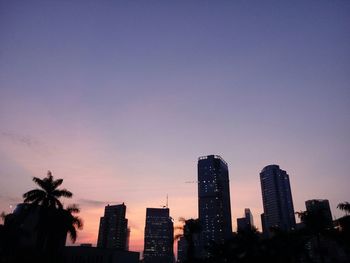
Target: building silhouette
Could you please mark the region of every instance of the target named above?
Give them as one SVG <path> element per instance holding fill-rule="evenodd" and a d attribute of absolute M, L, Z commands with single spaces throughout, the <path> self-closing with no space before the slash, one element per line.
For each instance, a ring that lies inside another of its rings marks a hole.
<path fill-rule="evenodd" d="M 238 232 L 250 230 L 254 227 L 253 218 L 252 214 L 249 208 L 245 208 L 244 213 L 244 217 L 241 218 L 237 218 L 237 230 Z"/>
<path fill-rule="evenodd" d="M 184 236 L 181 236 L 178 241 L 177 244 L 177 263 L 182 263 L 186 262 L 187 257 L 187 253 L 188 245 L 187 241 Z"/>
<path fill-rule="evenodd" d="M 144 240 L 144 251 L 143 255 L 144 259 L 143 263 L 170 263 L 174 262 L 173 243 L 173 233 L 174 235 L 173 222 L 169 213 L 169 208 L 146 208 L 146 220 Z"/>
<path fill-rule="evenodd" d="M 291 190 L 289 178 L 288 174 L 277 165 L 269 165 L 264 167 L 260 174 L 260 178 L 262 194 L 264 213 L 264 217 L 262 221 L 264 221 L 264 229 L 265 235 L 270 235 L 270 228 L 278 228 L 284 231 L 289 231 L 295 228 L 295 219 L 293 203 Z"/>
<path fill-rule="evenodd" d="M 128 250 L 129 244 L 129 234 L 130 232 L 128 228 L 128 219 L 126 219 L 126 207 L 124 203 L 117 205 L 108 205 L 105 207 L 104 216 L 100 218 L 100 222 L 98 238 L 97 247 L 104 248 L 111 248 L 121 250 Z"/>
<path fill-rule="evenodd" d="M 186 262 L 190 262 L 194 260 L 194 258 L 199 258 L 201 253 L 199 244 L 200 240 L 200 226 L 198 223 L 198 219 L 188 219 L 183 226 L 183 234 L 179 239 L 177 245 L 177 262 L 180 263 Z M 187 243 L 191 241 L 191 244 Z"/>
<path fill-rule="evenodd" d="M 201 156 L 198 160 L 198 196 L 199 220 L 202 228 L 200 240 L 202 251 L 210 245 L 211 241 L 218 243 L 222 243 L 227 239 L 231 237 L 232 233 L 231 207 L 230 202 L 229 177 L 228 166 L 226 162 L 218 155 Z"/>
<path fill-rule="evenodd" d="M 318 217 L 322 217 L 320 219 L 324 225 L 328 227 L 332 227 L 333 226 L 333 222 L 332 215 L 329 203 L 330 202 L 326 199 L 314 199 L 312 200 L 308 200 L 305 202 L 306 210 L 308 213 L 312 213 L 316 214 Z"/>
<path fill-rule="evenodd" d="M 263 236 L 267 237 L 266 236 L 268 231 L 267 232 L 265 221 L 265 216 L 263 212 L 260 216 L 261 221 L 261 225 Z"/>

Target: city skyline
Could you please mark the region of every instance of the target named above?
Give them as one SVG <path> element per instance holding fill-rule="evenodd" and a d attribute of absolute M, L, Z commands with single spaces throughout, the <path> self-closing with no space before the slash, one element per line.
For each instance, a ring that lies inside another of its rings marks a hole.
<path fill-rule="evenodd" d="M 338 203 L 350 200 L 347 184 L 350 168 L 347 158 L 350 154 L 350 89 L 349 26 L 350 1 L 295 1 L 291 3 L 277 3 L 273 1 L 224 1 L 220 2 L 186 1 L 145 3 L 105 1 L 101 4 L 94 1 L 0 1 L 0 211 L 11 212 L 15 205 L 22 201 L 22 194 L 32 188 L 32 177 L 44 177 L 49 169 L 56 178 L 63 178 L 65 187 L 74 193 L 73 200 L 63 200 L 64 204 L 78 203 L 81 209 L 80 217 L 84 219 L 84 229 L 79 233 L 77 243 L 96 243 L 100 218 L 106 205 L 125 202 L 131 231 L 130 250 L 143 251 L 145 207 L 164 207 L 168 195 L 171 214 L 176 224 L 179 217 L 198 218 L 197 183 L 187 183 L 197 179 L 197 157 L 209 154 L 220 155 L 227 161 L 230 172 L 230 189 L 233 230 L 244 209 L 250 207 L 256 226 L 261 230 L 260 215 L 263 211 L 259 175 L 262 168 L 270 164 L 278 164 L 289 173 L 295 211 L 305 210 L 305 200 L 328 199 L 334 218 L 344 214 L 335 207 Z"/>

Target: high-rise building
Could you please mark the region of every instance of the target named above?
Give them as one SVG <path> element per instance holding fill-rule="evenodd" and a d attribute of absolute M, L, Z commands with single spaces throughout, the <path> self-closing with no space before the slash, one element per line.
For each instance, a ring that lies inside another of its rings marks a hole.
<path fill-rule="evenodd" d="M 126 207 L 124 203 L 117 205 L 108 205 L 105 207 L 104 216 L 100 218 L 100 222 L 98 238 L 97 246 L 101 248 L 111 248 L 121 250 L 128 250 L 129 230 L 127 225 L 128 221 L 125 216 L 126 216 Z"/>
<path fill-rule="evenodd" d="M 245 208 L 244 215 L 245 216 L 241 218 L 237 218 L 237 230 L 238 232 L 243 231 L 250 230 L 254 227 L 253 218 L 252 214 L 249 208 Z"/>
<path fill-rule="evenodd" d="M 329 202 L 327 199 L 312 199 L 314 200 L 309 200 L 305 202 L 307 212 L 312 213 L 314 213 L 322 222 L 325 226 L 332 227 L 333 225 L 333 221 L 330 207 Z"/>
<path fill-rule="evenodd" d="M 275 227 L 285 231 L 289 231 L 295 228 L 295 219 L 293 203 L 291 190 L 289 178 L 288 174 L 277 165 L 269 165 L 264 167 L 260 174 L 260 180 L 261 184 L 262 194 L 264 213 L 264 222 L 265 230 L 269 233 L 264 233 L 269 235 L 271 227 Z"/>
<path fill-rule="evenodd" d="M 198 161 L 198 197 L 199 219 L 202 228 L 201 235 L 201 246 L 203 249 L 209 245 L 213 241 L 217 243 L 223 243 L 227 239 L 231 237 L 232 233 L 231 207 L 230 202 L 229 177 L 228 166 L 226 162 L 218 155 L 211 155 L 200 157 Z"/>
<path fill-rule="evenodd" d="M 174 261 L 173 244 L 173 237 L 174 231 L 173 226 L 173 222 L 169 214 L 169 208 L 147 208 L 146 213 L 146 220 L 144 242 L 144 251 L 143 255 L 144 259 L 143 263 L 171 263 Z"/>
<path fill-rule="evenodd" d="M 267 232 L 265 221 L 265 217 L 263 212 L 260 216 L 261 222 L 261 226 L 263 235 L 266 237 L 268 230 Z"/>
<path fill-rule="evenodd" d="M 182 263 L 186 262 L 187 257 L 187 253 L 188 245 L 186 240 L 184 236 L 181 236 L 178 241 L 177 246 L 177 263 Z"/>

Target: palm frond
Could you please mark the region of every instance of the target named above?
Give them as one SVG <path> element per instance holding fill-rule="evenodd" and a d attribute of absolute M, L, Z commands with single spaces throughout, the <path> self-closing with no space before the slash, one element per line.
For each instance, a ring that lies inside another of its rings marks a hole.
<path fill-rule="evenodd" d="M 56 199 L 58 198 L 52 197 L 53 202 L 55 207 L 57 207 L 59 209 L 63 209 L 63 204 L 59 201 L 61 200 Z"/>
<path fill-rule="evenodd" d="M 46 181 L 53 182 L 53 178 L 52 173 L 50 170 L 47 172 L 47 176 L 48 177 L 44 178 L 48 180 Z"/>
<path fill-rule="evenodd" d="M 350 213 L 350 203 L 348 202 L 342 202 L 344 203 L 339 203 L 337 206 L 337 208 L 341 210 L 346 212 L 346 214 Z"/>
<path fill-rule="evenodd" d="M 72 243 L 76 243 L 75 242 L 77 238 L 77 232 L 74 226 L 70 226 L 68 229 L 68 231 L 70 238 L 72 242 Z"/>
<path fill-rule="evenodd" d="M 72 192 L 71 192 L 66 189 L 62 189 L 60 190 L 54 190 L 52 193 L 52 195 L 58 198 L 61 197 L 71 198 L 73 196 Z"/>
<path fill-rule="evenodd" d="M 65 209 L 69 212 L 72 213 L 79 213 L 80 211 L 80 210 L 78 206 L 79 205 L 74 204 L 69 206 Z"/>
<path fill-rule="evenodd" d="M 73 216 L 73 225 L 77 227 L 77 229 L 81 230 L 82 229 L 83 229 L 84 224 L 81 218 L 75 216 L 74 218 Z"/>
<path fill-rule="evenodd" d="M 40 189 L 33 189 L 35 190 L 31 190 L 23 194 L 24 202 L 26 203 L 30 202 L 34 202 L 34 201 L 38 200 L 39 202 L 44 199 L 46 195 L 45 191 L 44 191 Z"/>
<path fill-rule="evenodd" d="M 43 189 L 46 190 L 47 188 L 47 184 L 45 179 L 47 178 L 41 179 L 37 177 L 33 177 L 33 178 L 32 180 Z"/>
<path fill-rule="evenodd" d="M 54 180 L 52 183 L 53 190 L 54 189 L 55 189 L 63 183 L 63 179 L 56 179 L 58 180 Z"/>

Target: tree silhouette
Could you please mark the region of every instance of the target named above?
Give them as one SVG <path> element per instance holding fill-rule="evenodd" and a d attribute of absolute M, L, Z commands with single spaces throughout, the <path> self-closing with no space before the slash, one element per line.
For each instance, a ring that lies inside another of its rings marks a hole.
<path fill-rule="evenodd" d="M 24 203 L 28 203 L 29 207 L 27 214 L 36 214 L 38 217 L 35 230 L 37 237 L 36 247 L 44 260 L 50 262 L 58 261 L 66 241 L 67 233 L 69 236 L 73 243 L 77 240 L 77 230 L 82 229 L 83 225 L 82 220 L 75 215 L 80 212 L 80 211 L 77 205 L 72 205 L 64 208 L 59 198 L 64 197 L 70 198 L 74 195 L 66 189 L 57 189 L 63 183 L 63 179 L 54 179 L 51 172 L 49 170 L 46 178 L 41 179 L 34 176 L 33 180 L 41 189 L 37 188 L 29 191 L 24 194 L 23 193 Z"/>
<path fill-rule="evenodd" d="M 64 221 L 63 219 L 64 225 L 64 229 L 69 233 L 70 239 L 74 244 L 77 238 L 77 229 L 81 229 L 83 228 L 83 224 L 81 219 L 78 217 L 74 215 L 80 212 L 80 210 L 77 205 L 72 205 L 65 208 L 67 209 L 62 211 L 64 211 Z"/>
<path fill-rule="evenodd" d="M 63 205 L 59 200 L 60 197 L 65 197 L 70 198 L 74 195 L 70 191 L 63 189 L 61 190 L 56 188 L 63 183 L 63 179 L 54 180 L 51 171 L 48 170 L 47 177 L 42 179 L 35 177 L 33 179 L 34 182 L 42 188 L 40 189 L 34 189 L 27 192 L 23 195 L 24 203 L 30 203 L 34 205 L 41 205 L 42 207 L 53 208 L 51 207 L 63 209 Z"/>
<path fill-rule="evenodd" d="M 350 211 L 350 203 L 346 202 L 342 202 L 344 203 L 339 203 L 337 206 L 337 208 L 343 211 L 345 211 L 346 215 L 349 215 Z"/>
<path fill-rule="evenodd" d="M 305 225 L 310 234 L 316 236 L 317 251 L 319 255 L 321 263 L 325 262 L 325 259 L 323 250 L 321 244 L 321 234 L 325 232 L 325 231 L 328 227 L 327 221 L 322 211 L 317 210 L 315 211 L 304 211 L 296 212 L 297 215 L 300 219 Z"/>
<path fill-rule="evenodd" d="M 345 202 L 338 204 L 337 208 L 343 211 L 345 211 L 346 215 L 342 217 L 337 220 L 340 227 L 340 234 L 341 238 L 346 245 L 347 247 L 348 253 L 350 256 L 350 214 L 349 216 L 350 210 L 350 206 L 349 202 Z"/>

